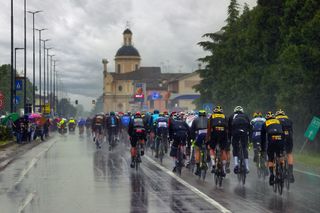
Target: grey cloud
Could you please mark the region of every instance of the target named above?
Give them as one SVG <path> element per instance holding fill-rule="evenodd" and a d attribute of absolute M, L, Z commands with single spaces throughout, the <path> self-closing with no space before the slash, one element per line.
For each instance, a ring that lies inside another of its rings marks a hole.
<path fill-rule="evenodd" d="M 133 32 L 133 43 L 142 55 L 142 66 L 162 66 L 165 71 L 176 71 L 180 70 L 190 72 L 197 67 L 197 59 L 206 54 L 196 43 L 201 40 L 201 36 L 205 33 L 219 30 L 225 23 L 229 0 L 177 0 L 173 1 L 153 0 L 60 0 L 52 1 L 28 0 L 28 10 L 43 10 L 44 12 L 36 15 L 36 28 L 49 28 L 42 33 L 42 38 L 51 38 L 47 45 L 55 48 L 49 53 L 56 54 L 54 58 L 58 59 L 57 68 L 59 74 L 67 91 L 74 97 L 99 97 L 102 92 L 102 69 L 101 58 L 107 58 L 110 62 L 108 69 L 114 71 L 114 57 L 117 50 L 122 44 L 122 33 L 128 20 Z M 0 64 L 10 63 L 10 1 L 4 1 L 0 10 Z M 23 46 L 23 3 L 15 0 L 15 47 Z M 32 42 L 31 17 L 28 13 L 27 20 L 28 26 L 27 30 L 28 48 L 27 76 L 31 77 L 32 63 Z M 247 0 L 251 7 L 255 5 L 255 0 Z M 23 64 L 19 54 L 19 71 Z M 38 54 L 35 58 L 38 62 Z M 244 0 L 238 1 L 243 4 Z"/>

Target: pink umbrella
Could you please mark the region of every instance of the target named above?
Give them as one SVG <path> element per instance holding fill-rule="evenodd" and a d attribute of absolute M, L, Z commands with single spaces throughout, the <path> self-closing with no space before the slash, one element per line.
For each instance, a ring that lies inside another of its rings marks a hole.
<path fill-rule="evenodd" d="M 43 117 L 39 114 L 37 113 L 33 113 L 29 115 L 29 119 L 34 119 Z"/>

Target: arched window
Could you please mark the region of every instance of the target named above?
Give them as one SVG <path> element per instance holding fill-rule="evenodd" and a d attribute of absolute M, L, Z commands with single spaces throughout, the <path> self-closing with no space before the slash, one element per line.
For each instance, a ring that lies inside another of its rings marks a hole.
<path fill-rule="evenodd" d="M 121 66 L 122 65 L 118 64 L 117 72 L 120 73 L 121 73 Z"/>

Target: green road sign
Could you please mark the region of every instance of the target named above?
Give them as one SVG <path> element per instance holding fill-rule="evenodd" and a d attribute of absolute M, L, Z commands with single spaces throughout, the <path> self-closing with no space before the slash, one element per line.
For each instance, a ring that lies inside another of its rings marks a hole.
<path fill-rule="evenodd" d="M 313 117 L 313 118 L 306 131 L 304 135 L 306 137 L 311 141 L 313 141 L 319 130 L 320 126 L 320 118 L 316 117 Z"/>

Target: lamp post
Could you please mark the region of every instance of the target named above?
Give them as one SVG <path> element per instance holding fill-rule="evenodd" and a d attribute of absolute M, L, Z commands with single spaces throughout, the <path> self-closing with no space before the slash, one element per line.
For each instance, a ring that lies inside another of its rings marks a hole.
<path fill-rule="evenodd" d="M 56 71 L 55 67 L 56 69 L 56 62 L 59 60 L 54 60 L 53 69 L 53 98 L 54 104 L 53 109 L 55 113 L 56 111 L 56 75 L 57 75 Z"/>
<path fill-rule="evenodd" d="M 47 30 L 46 28 L 41 28 L 43 29 L 36 29 L 39 33 L 39 109 L 41 113 L 43 111 L 41 111 L 42 109 L 42 89 L 41 84 L 42 86 L 41 79 L 41 35 L 42 31 Z"/>
<path fill-rule="evenodd" d="M 46 86 L 45 82 L 46 76 L 45 77 L 46 71 L 45 72 L 46 68 L 45 70 L 46 66 L 45 61 L 46 56 L 45 52 L 46 48 L 46 42 L 50 40 L 51 39 L 47 39 L 43 40 L 40 41 L 43 41 L 44 45 L 43 43 L 43 67 L 44 69 L 43 74 L 44 72 L 43 81 L 44 86 L 43 89 L 43 95 L 44 101 L 43 99 L 43 104 L 45 104 L 45 100 L 46 92 L 45 94 L 46 90 Z"/>
<path fill-rule="evenodd" d="M 13 60 L 14 54 L 13 56 L 14 46 L 14 28 L 13 21 L 14 23 L 13 14 L 13 0 L 11 0 L 11 86 L 10 105 L 10 111 L 13 112 L 14 108 L 13 98 L 14 94 L 14 85 L 15 83 L 13 82 L 14 78 L 14 71 L 15 73 L 13 66 Z"/>
<path fill-rule="evenodd" d="M 51 46 L 50 48 L 46 48 L 47 52 L 47 63 L 46 78 L 45 82 L 46 86 L 46 90 L 45 103 L 48 103 L 49 95 L 49 50 L 52 49 Z"/>
<path fill-rule="evenodd" d="M 15 84 L 16 76 L 16 55 L 17 50 L 22 50 L 25 48 L 15 48 L 14 55 L 14 73 L 13 77 L 14 81 L 13 92 L 13 97 L 12 102 L 13 100 L 12 104 L 13 102 L 13 112 L 16 112 L 16 82 Z"/>
<path fill-rule="evenodd" d="M 33 18 L 33 103 L 32 101 L 33 107 L 33 112 L 35 112 L 35 27 L 34 25 L 35 21 L 35 17 L 34 19 L 35 14 L 42 12 L 43 11 L 37 10 L 39 11 L 28 11 L 28 13 L 32 14 Z M 39 60 L 41 60 L 40 57 Z"/>
<path fill-rule="evenodd" d="M 26 87 L 27 89 L 26 84 L 27 83 L 26 76 L 26 53 L 27 55 L 26 51 L 27 47 L 26 49 L 26 42 L 27 44 L 26 39 L 26 0 L 24 0 L 24 111 L 26 114 L 26 101 L 27 103 L 26 94 Z"/>
<path fill-rule="evenodd" d="M 50 57 L 50 71 L 49 80 L 50 78 L 49 82 L 50 94 L 49 99 L 51 110 L 52 108 L 52 103 L 53 87 L 52 82 L 53 84 L 52 79 L 52 68 L 53 66 L 52 61 L 52 57 L 56 56 L 54 55 L 49 55 Z"/>

